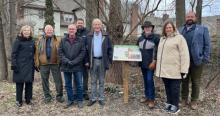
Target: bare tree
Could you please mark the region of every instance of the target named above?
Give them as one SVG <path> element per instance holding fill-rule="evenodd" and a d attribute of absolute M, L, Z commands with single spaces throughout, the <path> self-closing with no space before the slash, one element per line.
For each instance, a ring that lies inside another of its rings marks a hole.
<path fill-rule="evenodd" d="M 191 9 L 193 12 L 196 5 L 196 0 L 190 0 L 190 3 L 189 1 L 191 8 Z"/>
<path fill-rule="evenodd" d="M 16 31 L 16 9 L 15 11 L 16 5 L 16 0 L 9 0 L 9 6 L 10 20 L 10 37 L 11 45 L 14 39 L 15 39 L 17 34 Z"/>
<path fill-rule="evenodd" d="M 123 34 L 123 24 L 121 10 L 121 1 L 119 0 L 111 0 L 110 2 L 109 19 L 109 23 L 107 23 L 107 29 L 114 44 L 120 44 L 122 42 Z M 122 81 L 122 64 L 120 62 L 117 62 L 113 63 L 112 67 L 109 72 L 110 72 L 108 77 L 107 75 L 108 82 L 119 83 L 123 82 Z"/>
<path fill-rule="evenodd" d="M 7 64 L 6 52 L 5 50 L 4 35 L 3 29 L 2 18 L 3 4 L 2 0 L 0 2 L 0 47 L 1 45 L 0 52 L 0 63 L 1 61 L 0 66 L 0 80 L 2 80 L 6 79 L 8 75 Z"/>
<path fill-rule="evenodd" d="M 176 24 L 177 28 L 178 28 L 184 24 L 185 20 L 185 0 L 176 0 Z"/>
<path fill-rule="evenodd" d="M 78 1 L 77 0 L 73 0 L 75 3 L 79 5 L 82 9 L 86 10 L 86 15 L 87 13 L 86 19 L 87 23 L 87 27 L 91 28 L 90 27 L 92 19 L 97 17 L 101 19 L 103 23 L 107 28 L 107 30 L 110 34 L 110 36 L 114 44 L 122 44 L 126 41 L 130 39 L 129 38 L 133 31 L 135 31 L 138 27 L 146 18 L 147 16 L 151 14 L 158 9 L 158 7 L 162 0 L 151 1 L 155 3 L 153 7 L 149 5 L 151 0 L 147 1 L 143 0 L 135 0 L 133 4 L 132 3 L 131 1 L 127 0 L 87 0 L 85 6 Z M 142 4 L 142 7 L 144 3 L 146 4 L 144 10 L 139 11 L 141 12 L 137 12 L 140 19 L 133 25 L 128 34 L 125 35 L 124 34 L 125 30 L 126 26 L 123 26 L 123 22 L 124 23 L 128 24 L 130 22 L 129 19 L 131 12 L 132 5 L 139 5 Z M 107 77 L 107 81 L 110 82 L 117 83 L 121 83 L 122 81 L 121 75 L 122 69 L 121 63 L 117 62 L 115 62 L 110 69 L 109 73 Z M 128 6 L 131 5 L 130 7 Z M 123 35 L 125 36 L 124 38 Z"/>
<path fill-rule="evenodd" d="M 202 21 L 201 17 L 202 19 L 202 8 L 203 0 L 197 0 L 196 12 L 197 16 L 197 23 L 200 24 L 201 24 Z"/>
<path fill-rule="evenodd" d="M 98 9 L 99 1 L 97 0 L 86 0 L 86 6 L 87 10 L 85 10 L 89 13 L 86 13 L 86 25 L 88 29 L 91 29 L 91 25 L 92 21 L 94 18 L 98 18 L 99 17 L 98 14 Z"/>

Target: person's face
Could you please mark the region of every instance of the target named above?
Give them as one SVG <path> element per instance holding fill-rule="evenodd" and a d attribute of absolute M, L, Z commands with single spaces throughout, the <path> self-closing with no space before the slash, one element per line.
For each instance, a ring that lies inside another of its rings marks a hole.
<path fill-rule="evenodd" d="M 79 19 L 76 23 L 77 30 L 78 29 L 82 29 L 84 26 L 84 21 L 80 20 Z"/>
<path fill-rule="evenodd" d="M 93 28 L 95 32 L 100 32 L 102 27 L 102 24 L 99 22 L 94 22 L 93 24 Z"/>
<path fill-rule="evenodd" d="M 174 29 L 170 23 L 168 24 L 167 24 L 165 28 L 165 32 L 167 36 L 171 35 L 174 31 Z"/>
<path fill-rule="evenodd" d="M 145 34 L 149 34 L 152 33 L 152 29 L 154 29 L 150 26 L 148 27 L 144 27 L 144 30 Z"/>
<path fill-rule="evenodd" d="M 52 37 L 54 30 L 52 26 L 48 25 L 46 26 L 45 27 L 45 32 L 46 36 L 51 37 Z"/>
<path fill-rule="evenodd" d="M 189 12 L 188 14 L 187 12 L 186 19 L 185 17 L 186 23 L 187 25 L 191 25 L 195 23 L 196 22 L 196 18 L 195 13 L 191 12 Z"/>
<path fill-rule="evenodd" d="M 23 36 L 27 38 L 30 37 L 31 32 L 30 28 L 24 28 L 24 30 L 22 32 Z"/>
<path fill-rule="evenodd" d="M 70 25 L 68 28 L 68 34 L 71 36 L 75 36 L 75 34 L 77 30 L 76 25 Z"/>

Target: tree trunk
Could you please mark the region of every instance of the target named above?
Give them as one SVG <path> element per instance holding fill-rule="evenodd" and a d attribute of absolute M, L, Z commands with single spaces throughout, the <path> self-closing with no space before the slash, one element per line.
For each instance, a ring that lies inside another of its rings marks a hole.
<path fill-rule="evenodd" d="M 7 79 L 8 74 L 7 65 L 7 60 L 5 48 L 4 37 L 3 27 L 2 18 L 2 8 L 1 10 L 3 3 L 2 5 L 2 0 L 0 3 L 1 8 L 0 9 L 0 47 L 1 45 L 0 52 L 0 63 L 1 61 L 0 66 L 0 81 L 3 80 Z"/>
<path fill-rule="evenodd" d="M 9 0 L 9 29 L 5 29 L 10 31 L 8 32 L 10 33 L 6 33 L 8 34 L 6 38 L 7 38 L 5 42 L 6 55 L 7 55 L 6 67 L 4 68 L 7 68 L 8 72 L 7 79 L 9 82 L 12 82 L 12 70 L 11 72 L 10 67 L 11 63 L 10 65 L 11 58 L 12 44 L 15 39 L 17 35 L 16 28 L 17 23 L 16 16 L 17 16 L 16 13 L 16 0 Z"/>
<path fill-rule="evenodd" d="M 17 34 L 16 29 L 16 12 L 15 8 L 16 4 L 16 0 L 9 0 L 9 6 L 10 20 L 10 36 L 11 46 L 14 39 L 15 39 Z"/>
<path fill-rule="evenodd" d="M 86 12 L 87 10 L 86 15 L 86 25 L 87 29 L 91 30 L 92 22 L 92 21 L 94 18 L 98 18 L 98 7 L 99 9 L 98 4 L 99 6 L 98 0 L 86 0 Z"/>
<path fill-rule="evenodd" d="M 185 0 L 176 0 L 176 25 L 178 29 L 180 27 L 184 24 L 185 20 Z"/>
<path fill-rule="evenodd" d="M 107 27 L 107 31 L 108 31 L 112 40 L 113 44 L 121 44 L 123 37 L 123 25 L 121 11 L 121 1 L 119 0 L 111 0 L 110 3 L 109 20 Z M 109 71 L 108 75 L 107 76 L 107 82 L 111 82 L 119 84 L 123 83 L 122 82 L 122 63 L 120 62 L 114 62 L 112 66 Z"/>
<path fill-rule="evenodd" d="M 197 16 L 197 23 L 200 24 L 202 23 L 202 19 L 201 21 L 202 17 L 202 6 L 203 0 L 197 0 L 196 12 Z"/>

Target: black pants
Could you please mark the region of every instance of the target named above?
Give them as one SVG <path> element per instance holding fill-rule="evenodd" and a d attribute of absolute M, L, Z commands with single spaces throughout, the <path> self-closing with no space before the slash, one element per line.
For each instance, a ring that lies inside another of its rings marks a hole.
<path fill-rule="evenodd" d="M 26 102 L 31 102 L 29 101 L 33 98 L 32 97 L 33 83 L 31 82 L 27 83 L 16 83 L 16 101 L 17 101 L 21 103 L 22 102 L 23 90 L 25 84 L 25 98 Z"/>
<path fill-rule="evenodd" d="M 165 87 L 167 98 L 167 103 L 170 104 L 171 104 L 177 107 L 178 108 L 179 108 L 179 104 L 178 106 L 179 102 L 180 90 L 180 86 L 181 80 L 179 79 L 171 79 L 163 78 L 163 80 Z"/>

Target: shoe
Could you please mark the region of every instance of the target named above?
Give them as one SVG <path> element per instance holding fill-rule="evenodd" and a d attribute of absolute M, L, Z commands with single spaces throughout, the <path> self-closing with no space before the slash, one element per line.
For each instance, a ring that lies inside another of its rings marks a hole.
<path fill-rule="evenodd" d="M 56 98 L 57 102 L 62 103 L 65 101 L 63 97 L 58 97 Z"/>
<path fill-rule="evenodd" d="M 22 102 L 16 101 L 16 105 L 17 107 L 21 107 L 22 106 Z"/>
<path fill-rule="evenodd" d="M 74 105 L 74 101 L 68 101 L 66 105 L 65 107 L 64 105 L 64 109 L 68 108 Z"/>
<path fill-rule="evenodd" d="M 26 100 L 26 104 L 29 105 L 33 105 L 33 104 L 30 100 Z"/>
<path fill-rule="evenodd" d="M 146 98 L 142 98 L 140 101 L 140 103 L 148 104 L 149 100 Z"/>
<path fill-rule="evenodd" d="M 95 101 L 90 100 L 87 105 L 87 106 L 91 106 L 95 104 L 97 102 Z"/>
<path fill-rule="evenodd" d="M 155 107 L 155 103 L 154 100 L 149 100 L 148 105 L 149 108 L 151 109 Z"/>
<path fill-rule="evenodd" d="M 171 104 L 165 103 L 165 106 L 164 111 L 169 112 L 170 108 L 171 108 Z"/>
<path fill-rule="evenodd" d="M 88 94 L 84 94 L 83 96 L 85 100 L 89 100 L 89 95 Z"/>
<path fill-rule="evenodd" d="M 78 102 L 78 108 L 81 108 L 79 109 L 83 108 L 83 102 Z"/>
<path fill-rule="evenodd" d="M 106 105 L 105 104 L 103 100 L 99 100 L 98 103 L 102 106 Z"/>
<path fill-rule="evenodd" d="M 198 108 L 197 101 L 192 101 L 190 104 L 190 106 L 192 110 L 196 110 Z"/>
<path fill-rule="evenodd" d="M 51 102 L 52 100 L 52 98 L 45 98 L 44 100 L 45 104 L 47 104 Z"/>
<path fill-rule="evenodd" d="M 177 107 L 173 105 L 171 105 L 171 107 L 169 111 L 168 112 L 172 114 L 176 114 L 181 111 L 180 110 L 178 107 Z"/>

